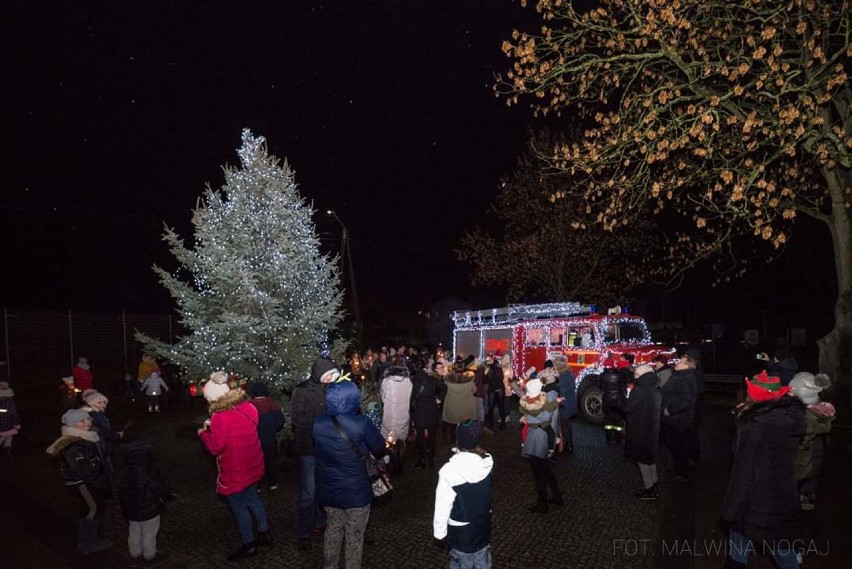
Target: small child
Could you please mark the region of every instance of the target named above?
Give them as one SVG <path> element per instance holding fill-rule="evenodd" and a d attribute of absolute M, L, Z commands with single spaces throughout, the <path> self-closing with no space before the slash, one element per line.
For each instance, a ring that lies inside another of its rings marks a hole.
<path fill-rule="evenodd" d="M 160 399 L 163 392 L 170 390 L 158 372 L 152 372 L 150 376 L 146 378 L 140 386 L 140 391 L 145 392 L 148 402 L 148 412 L 160 412 Z"/>
<path fill-rule="evenodd" d="M 163 555 L 157 553 L 156 540 L 160 525 L 164 502 L 173 495 L 154 466 L 150 442 L 143 440 L 138 440 L 123 445 L 122 452 L 124 467 L 119 480 L 118 494 L 123 514 L 129 525 L 128 547 L 131 558 L 135 561 L 139 561 L 143 558 L 147 563 Z"/>
<path fill-rule="evenodd" d="M 800 440 L 794 462 L 794 473 L 799 486 L 800 502 L 803 510 L 814 510 L 818 483 L 824 461 L 826 449 L 826 438 L 831 429 L 831 424 L 835 417 L 835 407 L 830 403 L 820 401 L 819 393 L 830 386 L 831 382 L 828 376 L 824 374 L 815 375 L 807 372 L 800 372 L 795 375 L 789 384 L 794 395 L 807 405 L 805 416 L 805 433 Z"/>
<path fill-rule="evenodd" d="M 491 569 L 491 553 L 490 548 L 492 517 L 492 480 L 493 458 L 480 447 L 483 430 L 482 422 L 466 418 L 456 428 L 457 451 L 439 471 L 433 520 L 433 538 L 446 543 L 450 549 L 450 567 L 464 567 L 472 569 Z"/>
<path fill-rule="evenodd" d="M 12 450 L 12 442 L 13 438 L 18 432 L 21 427 L 20 419 L 17 413 L 16 405 L 13 398 L 14 394 L 8 383 L 4 381 L 0 383 L 0 456 L 11 456 Z"/>

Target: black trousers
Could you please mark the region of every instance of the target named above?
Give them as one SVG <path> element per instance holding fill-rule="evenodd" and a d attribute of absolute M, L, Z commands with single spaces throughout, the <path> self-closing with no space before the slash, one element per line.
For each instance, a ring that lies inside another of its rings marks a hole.
<path fill-rule="evenodd" d="M 529 458 L 534 482 L 539 502 L 547 502 L 547 490 L 550 489 L 554 497 L 561 498 L 561 492 L 551 462 L 546 459 L 531 456 Z"/>
<path fill-rule="evenodd" d="M 667 423 L 661 423 L 661 429 L 664 444 L 668 450 L 672 457 L 674 470 L 675 474 L 685 477 L 689 476 L 689 453 L 686 432 L 688 429 Z"/>
<path fill-rule="evenodd" d="M 560 425 L 563 442 L 563 452 L 573 451 L 574 444 L 573 443 L 573 425 L 570 417 L 566 416 L 561 409 L 560 412 Z"/>
<path fill-rule="evenodd" d="M 418 462 L 424 463 L 433 464 L 436 451 L 436 447 L 437 429 L 433 427 L 415 427 L 417 449 L 418 455 Z"/>
<path fill-rule="evenodd" d="M 507 415 L 505 403 L 505 391 L 501 389 L 488 393 L 488 408 L 486 412 L 488 424 L 493 428 L 494 422 L 494 417 L 493 412 L 495 407 L 496 407 L 502 422 L 505 423 L 506 417 Z"/>

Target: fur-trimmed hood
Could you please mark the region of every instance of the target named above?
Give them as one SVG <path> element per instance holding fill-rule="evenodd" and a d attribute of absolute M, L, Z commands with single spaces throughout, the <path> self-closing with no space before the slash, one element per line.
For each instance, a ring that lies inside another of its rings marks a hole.
<path fill-rule="evenodd" d="M 72 444 L 84 441 L 81 437 L 64 435 L 60 437 L 46 449 L 46 453 L 54 457 L 58 456 L 63 450 Z"/>
<path fill-rule="evenodd" d="M 248 399 L 245 393 L 242 389 L 237 388 L 230 390 L 230 391 L 209 405 L 208 410 L 211 416 L 215 413 L 235 408 L 238 405 Z"/>
<path fill-rule="evenodd" d="M 541 412 L 547 402 L 547 393 L 540 393 L 539 395 L 533 398 L 529 398 L 525 397 L 521 398 L 519 404 L 525 410 L 527 414 L 535 416 Z"/>

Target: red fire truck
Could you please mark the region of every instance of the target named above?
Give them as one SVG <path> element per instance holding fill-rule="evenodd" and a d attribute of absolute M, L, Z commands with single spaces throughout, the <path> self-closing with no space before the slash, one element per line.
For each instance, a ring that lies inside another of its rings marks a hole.
<path fill-rule="evenodd" d="M 525 370 L 532 366 L 541 371 L 546 360 L 557 354 L 564 354 L 576 378 L 579 410 L 590 421 L 599 422 L 603 420 L 601 392 L 598 380 L 604 359 L 610 357 L 617 362 L 626 352 L 634 355 L 636 365 L 648 362 L 660 352 L 673 358 L 674 350 L 653 342 L 644 319 L 627 313 L 619 308 L 608 310 L 608 314 L 598 314 L 595 306 L 572 302 L 529 305 L 512 305 L 500 308 L 454 312 L 454 355 L 464 358 L 470 355 L 480 358 L 499 351 L 510 356 L 515 377 L 522 377 Z"/>

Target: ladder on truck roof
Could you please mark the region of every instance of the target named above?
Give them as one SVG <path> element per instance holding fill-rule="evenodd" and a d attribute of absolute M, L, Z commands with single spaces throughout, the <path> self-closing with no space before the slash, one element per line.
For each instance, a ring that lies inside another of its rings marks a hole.
<path fill-rule="evenodd" d="M 452 317 L 456 328 L 463 328 L 483 326 L 493 326 L 505 324 L 510 324 L 523 320 L 543 318 L 552 318 L 593 314 L 595 310 L 595 305 L 585 305 L 578 302 L 561 302 L 557 303 L 536 304 L 530 305 L 516 304 L 501 308 L 461 311 L 454 311 Z"/>

